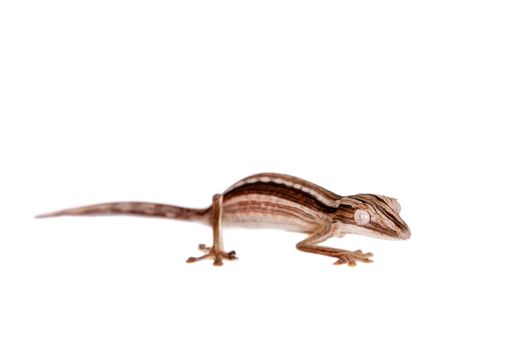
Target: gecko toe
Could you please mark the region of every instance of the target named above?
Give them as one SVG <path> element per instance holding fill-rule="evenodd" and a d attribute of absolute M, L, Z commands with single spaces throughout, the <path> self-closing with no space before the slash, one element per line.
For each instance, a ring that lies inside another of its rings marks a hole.
<path fill-rule="evenodd" d="M 205 253 L 209 253 L 211 248 L 207 246 L 206 245 L 201 243 L 201 244 L 198 245 L 198 249 L 203 252 Z"/>

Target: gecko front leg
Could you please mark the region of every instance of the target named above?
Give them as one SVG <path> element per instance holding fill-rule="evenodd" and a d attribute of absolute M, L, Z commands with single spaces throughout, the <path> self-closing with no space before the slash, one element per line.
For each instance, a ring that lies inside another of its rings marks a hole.
<path fill-rule="evenodd" d="M 222 259 L 231 260 L 238 259 L 235 255 L 235 251 L 225 252 L 223 246 L 221 229 L 222 207 L 223 195 L 217 194 L 213 196 L 211 212 L 211 221 L 213 232 L 213 243 L 212 247 L 207 247 L 203 244 L 199 244 L 198 249 L 206 253 L 199 257 L 191 257 L 186 260 L 187 263 L 191 263 L 205 259 L 213 259 L 214 261 L 213 265 L 218 266 L 222 266 L 223 264 Z"/>
<path fill-rule="evenodd" d="M 354 251 L 349 251 L 341 249 L 316 245 L 338 234 L 331 225 L 329 225 L 316 233 L 311 234 L 310 236 L 296 245 L 297 249 L 306 252 L 334 257 L 338 259 L 333 263 L 336 265 L 346 264 L 350 266 L 355 266 L 357 261 L 365 262 L 368 263 L 373 261 L 369 258 L 374 255 L 371 253 L 364 253 L 360 250 Z"/>

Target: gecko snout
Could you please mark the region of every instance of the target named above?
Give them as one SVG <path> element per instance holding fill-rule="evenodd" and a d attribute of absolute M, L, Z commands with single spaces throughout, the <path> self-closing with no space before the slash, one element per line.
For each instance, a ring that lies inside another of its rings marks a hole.
<path fill-rule="evenodd" d="M 402 230 L 399 236 L 400 239 L 406 240 L 410 238 L 411 236 L 411 232 L 409 228 L 408 227 L 404 230 Z"/>

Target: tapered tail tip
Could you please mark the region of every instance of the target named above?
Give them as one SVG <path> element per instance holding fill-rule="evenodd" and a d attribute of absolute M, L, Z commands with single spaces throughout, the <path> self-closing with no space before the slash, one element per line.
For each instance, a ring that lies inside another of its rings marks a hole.
<path fill-rule="evenodd" d="M 33 217 L 36 219 L 46 218 L 58 216 L 61 214 L 58 212 L 52 212 L 48 213 L 40 214 Z"/>

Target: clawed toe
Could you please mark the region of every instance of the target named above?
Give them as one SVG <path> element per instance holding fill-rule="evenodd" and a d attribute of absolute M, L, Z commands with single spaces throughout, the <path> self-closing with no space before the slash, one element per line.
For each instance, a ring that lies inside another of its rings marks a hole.
<path fill-rule="evenodd" d="M 235 251 L 231 251 L 227 253 L 225 253 L 225 258 L 229 260 L 233 260 L 237 259 L 236 254 L 236 252 Z"/>
<path fill-rule="evenodd" d="M 206 245 L 201 243 L 201 244 L 198 245 L 198 249 L 203 252 L 205 253 L 209 253 L 210 251 L 210 247 L 206 246 Z"/>
<path fill-rule="evenodd" d="M 198 257 L 190 257 L 185 261 L 188 263 L 192 263 L 198 261 L 202 259 L 202 257 L 196 258 Z"/>
<path fill-rule="evenodd" d="M 350 266 L 355 266 L 356 264 L 357 263 L 353 260 L 351 260 L 344 258 L 340 258 L 332 264 L 337 265 L 339 265 L 346 264 Z"/>

